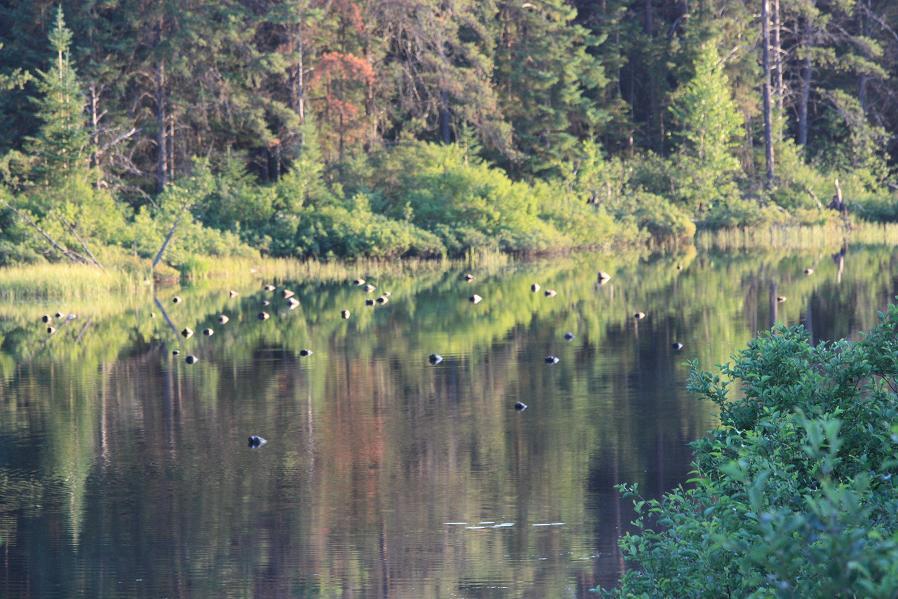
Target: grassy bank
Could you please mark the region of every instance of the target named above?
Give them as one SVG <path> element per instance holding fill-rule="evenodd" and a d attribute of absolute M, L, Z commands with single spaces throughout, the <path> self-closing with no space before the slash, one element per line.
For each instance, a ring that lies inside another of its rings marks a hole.
<path fill-rule="evenodd" d="M 0 268 L 0 301 L 39 301 L 63 299 L 75 301 L 85 301 L 113 296 L 120 297 L 151 293 L 152 287 L 148 277 L 150 272 L 148 266 L 143 272 L 115 267 L 109 267 L 104 270 L 88 265 L 54 264 L 42 264 Z"/>
<path fill-rule="evenodd" d="M 365 258 L 352 261 L 258 257 L 193 255 L 177 262 L 175 267 L 164 264 L 157 268 L 155 285 L 185 284 L 248 289 L 263 282 L 308 280 L 327 281 L 344 281 L 362 277 L 374 278 L 456 267 L 493 271 L 516 261 L 536 259 L 553 260 L 554 253 L 525 253 L 511 254 L 495 250 L 470 250 L 461 258 L 452 260 L 445 258 Z M 0 268 L 0 301 L 50 301 L 62 299 L 77 301 L 151 294 L 154 284 L 148 261 L 110 250 L 102 259 L 107 268 L 62 263 L 27 265 Z M 626 253 L 680 253 L 693 247 L 698 250 L 737 251 L 761 248 L 838 250 L 844 243 L 898 245 L 898 224 L 831 224 L 808 227 L 787 227 L 777 226 L 699 232 L 692 243 L 686 242 L 629 247 Z"/>
<path fill-rule="evenodd" d="M 704 250 L 713 249 L 726 251 L 768 247 L 787 249 L 807 249 L 839 247 L 844 243 L 898 245 L 898 224 L 893 223 L 839 222 L 833 222 L 822 225 L 794 227 L 774 225 L 762 227 L 709 230 L 700 231 L 695 239 L 696 247 Z"/>

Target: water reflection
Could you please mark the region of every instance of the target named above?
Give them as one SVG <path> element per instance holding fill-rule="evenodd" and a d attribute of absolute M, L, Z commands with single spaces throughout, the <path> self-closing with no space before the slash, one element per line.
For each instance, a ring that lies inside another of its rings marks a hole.
<path fill-rule="evenodd" d="M 847 253 L 691 254 L 642 260 L 634 256 L 586 256 L 485 269 L 470 283 L 457 271 L 431 271 L 371 281 L 391 298 L 386 306 L 365 307 L 366 292 L 353 286 L 290 281 L 300 304 L 295 310 L 277 295 L 249 288 L 230 298 L 226 286 L 178 290 L 177 305 L 166 295 L 129 305 L 78 306 L 78 316 L 49 337 L 38 319 L 48 306 L 0 305 L 0 541 L 3 545 L 0 596 L 338 597 L 537 597 L 586 596 L 595 583 L 612 584 L 624 566 L 615 541 L 633 514 L 612 488 L 620 481 L 636 482 L 653 497 L 687 478 L 690 442 L 715 422 L 712 407 L 694 401 L 683 391 L 689 358 L 713 366 L 771 322 L 804 323 L 816 340 L 850 335 L 869 326 L 895 292 L 896 252 L 882 247 L 851 247 Z M 215 329 L 213 337 L 178 335 L 183 327 Z M 251 433 L 270 441 L 258 450 L 246 447 Z M 269 321 L 257 320 L 263 299 L 271 301 Z M 554 298 L 530 291 L 533 283 L 558 291 Z M 183 361 L 188 352 L 201 358 L 193 367 Z M 467 300 L 474 292 L 485 299 L 475 306 Z M 438 366 L 429 362 L 431 352 L 445 358 Z M 599 269 L 614 276 L 599 284 Z"/>

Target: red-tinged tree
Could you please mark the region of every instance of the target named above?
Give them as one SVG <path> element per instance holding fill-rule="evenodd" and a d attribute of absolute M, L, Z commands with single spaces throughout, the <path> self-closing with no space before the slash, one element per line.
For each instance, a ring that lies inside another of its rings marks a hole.
<path fill-rule="evenodd" d="M 326 52 L 321 57 L 310 82 L 312 88 L 320 93 L 322 104 L 320 111 L 322 121 L 329 124 L 333 134 L 325 133 L 325 147 L 332 147 L 335 139 L 339 160 L 343 158 L 346 145 L 359 142 L 364 138 L 367 119 L 364 104 L 368 89 L 374 84 L 375 76 L 371 64 L 364 58 L 350 53 L 338 52 Z"/>

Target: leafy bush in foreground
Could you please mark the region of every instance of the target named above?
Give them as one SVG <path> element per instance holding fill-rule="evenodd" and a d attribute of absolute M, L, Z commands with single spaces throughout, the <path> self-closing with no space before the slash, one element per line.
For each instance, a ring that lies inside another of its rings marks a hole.
<path fill-rule="evenodd" d="M 694 444 L 694 472 L 687 488 L 679 487 L 659 500 L 636 500 L 638 534 L 625 535 L 620 544 L 630 566 L 616 590 L 599 590 L 605 597 L 894 597 L 898 591 L 898 408 L 898 307 L 891 306 L 878 324 L 861 342 L 840 341 L 812 346 L 802 327 L 778 328 L 752 341 L 719 376 L 693 368 L 689 388 L 720 406 L 721 426 Z M 738 382 L 743 397 L 729 402 L 730 386 Z M 621 486 L 622 490 L 637 497 L 636 486 Z"/>

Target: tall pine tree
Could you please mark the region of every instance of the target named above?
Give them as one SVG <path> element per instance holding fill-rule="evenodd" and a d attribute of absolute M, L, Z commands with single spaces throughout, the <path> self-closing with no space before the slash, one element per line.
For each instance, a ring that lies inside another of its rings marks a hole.
<path fill-rule="evenodd" d="M 699 212 L 710 207 L 715 202 L 725 200 L 735 194 L 735 179 L 740 165 L 735 153 L 737 137 L 742 126 L 742 121 L 731 93 L 728 80 L 715 44 L 713 40 L 704 43 L 696 59 L 694 76 L 691 80 L 675 92 L 671 110 L 680 128 L 678 135 L 679 143 L 679 166 L 677 177 L 679 194 L 689 207 Z"/>

